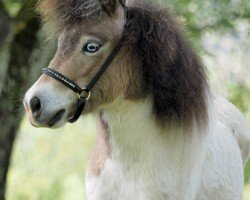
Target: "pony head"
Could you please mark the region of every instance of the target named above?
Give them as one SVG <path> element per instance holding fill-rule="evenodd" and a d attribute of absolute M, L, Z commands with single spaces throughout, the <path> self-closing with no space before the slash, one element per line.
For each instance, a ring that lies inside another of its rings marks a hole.
<path fill-rule="evenodd" d="M 144 1 L 138 1 L 129 6 L 125 6 L 126 2 L 119 0 L 40 0 L 38 8 L 45 23 L 45 28 L 51 37 L 58 39 L 58 48 L 55 56 L 50 63 L 48 67 L 62 74 L 79 85 L 85 87 L 98 72 L 101 66 L 112 52 L 121 37 L 126 38 L 121 50 L 92 90 L 92 95 L 87 103 L 83 113 L 91 113 L 104 110 L 111 106 L 117 100 L 127 100 L 136 102 L 146 98 L 151 98 L 153 106 L 152 113 L 160 124 L 172 123 L 189 124 L 195 120 L 200 124 L 206 121 L 206 102 L 207 84 L 204 70 L 199 58 L 192 50 L 187 41 L 183 37 L 184 33 L 179 22 L 174 18 L 169 10 Z M 73 114 L 77 100 L 77 95 L 59 82 L 43 74 L 25 95 L 24 104 L 32 124 L 38 127 L 59 127 L 66 123 L 69 116 Z"/>

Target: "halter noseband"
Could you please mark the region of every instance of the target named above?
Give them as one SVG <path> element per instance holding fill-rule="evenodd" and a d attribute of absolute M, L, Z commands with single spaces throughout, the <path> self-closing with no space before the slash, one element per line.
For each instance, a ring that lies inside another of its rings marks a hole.
<path fill-rule="evenodd" d="M 91 95 L 91 90 L 96 84 L 101 77 L 119 52 L 122 47 L 124 39 L 124 37 L 122 37 L 117 44 L 109 56 L 105 61 L 98 72 L 97 73 L 92 79 L 87 86 L 86 86 L 82 88 L 76 83 L 60 73 L 54 70 L 49 68 L 45 68 L 42 70 L 44 75 L 45 74 L 51 77 L 60 82 L 67 87 L 76 93 L 79 99 L 77 103 L 76 109 L 74 114 L 73 117 L 68 117 L 68 122 L 72 123 L 76 122 L 79 118 L 81 114 L 84 109 L 86 102 L 90 99 Z"/>

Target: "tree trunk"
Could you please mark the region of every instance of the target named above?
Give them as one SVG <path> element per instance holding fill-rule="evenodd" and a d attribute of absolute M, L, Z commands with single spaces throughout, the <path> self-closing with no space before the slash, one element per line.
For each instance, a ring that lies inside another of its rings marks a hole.
<path fill-rule="evenodd" d="M 0 0 L 0 41 L 1 45 L 0 50 L 0 113 L 0 122 L 1 126 L 0 131 L 0 199 L 3 200 L 5 192 L 6 179 L 9 166 L 11 153 L 16 134 L 19 126 L 20 118 L 19 108 L 22 104 L 22 100 L 26 84 L 29 79 L 30 64 L 30 57 L 37 41 L 37 33 L 39 29 L 39 24 L 36 17 L 34 15 L 32 7 L 35 1 L 26 1 L 16 20 L 10 19 L 4 9 L 2 2 Z"/>

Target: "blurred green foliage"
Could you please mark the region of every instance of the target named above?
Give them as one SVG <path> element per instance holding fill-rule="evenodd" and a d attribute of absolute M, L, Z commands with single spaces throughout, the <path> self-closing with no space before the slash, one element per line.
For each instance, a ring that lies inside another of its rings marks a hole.
<path fill-rule="evenodd" d="M 234 28 L 236 23 L 238 19 L 245 19 L 250 20 L 250 1 L 246 0 L 240 0 L 242 1 L 234 0 L 219 0 L 221 1 L 215 0 L 204 1 L 196 0 L 182 0 L 178 1 L 170 0 L 162 0 L 162 2 L 170 2 L 171 5 L 173 5 L 177 12 L 182 15 L 187 19 L 189 27 L 195 32 L 201 32 L 207 29 L 219 29 L 225 31 L 225 28 Z"/>
<path fill-rule="evenodd" d="M 231 97 L 231 102 L 233 102 L 243 113 L 247 113 L 250 112 L 250 105 L 249 107 L 250 101 L 249 103 L 250 97 L 250 89 L 249 87 L 245 85 L 240 84 L 238 85 L 234 85 L 229 88 Z"/>
<path fill-rule="evenodd" d="M 14 2 L 4 1 L 5 8 L 8 13 L 10 17 L 15 18 L 18 14 L 21 9 L 22 5 L 20 2 Z"/>
<path fill-rule="evenodd" d="M 10 170 L 8 176 L 7 199 L 10 200 L 85 200 L 84 185 L 84 181 L 85 171 L 94 142 L 96 134 L 96 127 L 93 118 L 90 116 L 73 125 L 68 125 L 65 127 L 57 130 L 37 129 L 31 126 L 26 118 L 22 122 L 15 146 Z"/>
<path fill-rule="evenodd" d="M 234 31 L 236 28 L 240 20 L 244 20 L 250 22 L 250 1 L 248 0 L 213 0 L 202 1 L 198 0 L 177 0 L 179 1 L 171 0 L 158 0 L 162 3 L 174 8 L 175 13 L 180 16 L 183 16 L 189 31 L 189 34 L 196 48 L 203 52 L 200 41 L 201 37 L 204 33 L 209 31 L 211 32 L 224 33 L 228 31 Z"/>

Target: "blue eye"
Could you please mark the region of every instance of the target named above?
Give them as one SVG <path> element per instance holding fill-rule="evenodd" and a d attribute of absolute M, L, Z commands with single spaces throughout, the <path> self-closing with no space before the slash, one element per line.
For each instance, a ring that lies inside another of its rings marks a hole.
<path fill-rule="evenodd" d="M 95 42 L 88 42 L 88 43 L 84 45 L 83 50 L 85 52 L 90 53 L 94 53 L 98 51 L 99 51 L 99 50 L 101 47 L 101 45 Z"/>

